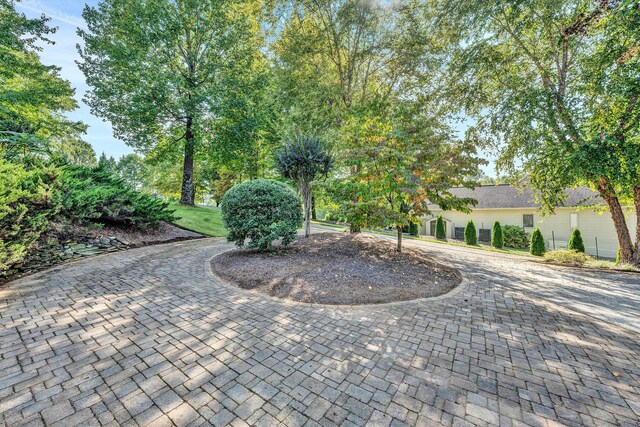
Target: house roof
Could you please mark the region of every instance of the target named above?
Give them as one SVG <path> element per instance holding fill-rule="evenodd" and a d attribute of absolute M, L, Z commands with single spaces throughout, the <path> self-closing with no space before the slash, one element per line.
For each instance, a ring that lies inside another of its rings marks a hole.
<path fill-rule="evenodd" d="M 534 195 L 532 190 L 528 188 L 520 188 L 514 187 L 508 184 L 501 184 L 499 185 L 487 185 L 479 186 L 474 189 L 459 187 L 452 188 L 450 191 L 455 197 L 469 197 L 477 200 L 478 202 L 474 209 L 493 209 L 516 208 L 539 208 L 541 204 L 534 202 Z M 589 206 L 603 202 L 597 193 L 586 187 L 579 187 L 566 190 L 567 197 L 563 206 L 568 207 Z M 435 205 L 430 206 L 437 209 Z"/>

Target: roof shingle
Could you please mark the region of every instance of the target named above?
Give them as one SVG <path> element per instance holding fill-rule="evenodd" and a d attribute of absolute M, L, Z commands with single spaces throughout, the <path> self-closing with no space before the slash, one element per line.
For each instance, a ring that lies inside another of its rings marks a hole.
<path fill-rule="evenodd" d="M 452 188 L 450 191 L 455 197 L 469 197 L 477 200 L 478 202 L 474 209 L 493 209 L 516 208 L 539 208 L 541 204 L 534 202 L 533 191 L 528 188 L 517 188 L 507 184 L 501 184 L 499 185 L 489 185 L 479 186 L 474 189 L 459 187 Z M 565 207 L 570 207 L 589 206 L 603 202 L 597 193 L 586 187 L 576 187 L 578 188 L 566 190 L 567 197 L 564 204 Z M 430 206 L 435 208 L 435 204 Z"/>

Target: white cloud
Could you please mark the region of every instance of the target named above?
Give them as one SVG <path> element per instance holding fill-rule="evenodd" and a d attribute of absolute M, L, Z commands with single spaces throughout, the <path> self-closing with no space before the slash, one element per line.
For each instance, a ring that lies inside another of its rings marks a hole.
<path fill-rule="evenodd" d="M 77 16 L 71 15 L 51 6 L 55 2 L 44 2 L 40 0 L 24 0 L 26 1 L 16 3 L 16 8 L 21 9 L 39 14 L 44 14 L 54 20 L 77 27 L 86 28 L 86 25 L 83 19 Z"/>

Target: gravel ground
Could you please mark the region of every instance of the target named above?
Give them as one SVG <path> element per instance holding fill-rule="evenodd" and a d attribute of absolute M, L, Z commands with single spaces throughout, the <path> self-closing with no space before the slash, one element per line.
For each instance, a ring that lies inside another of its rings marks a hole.
<path fill-rule="evenodd" d="M 374 304 L 438 296 L 449 291 L 461 282 L 459 270 L 439 262 L 419 251 L 407 248 L 401 253 L 395 252 L 395 244 L 387 240 L 362 234 L 334 233 L 323 233 L 296 240 L 288 249 L 270 253 L 239 249 L 226 252 L 212 259 L 212 269 L 218 275 L 244 289 L 252 289 L 275 297 L 310 303 L 348 305 Z"/>

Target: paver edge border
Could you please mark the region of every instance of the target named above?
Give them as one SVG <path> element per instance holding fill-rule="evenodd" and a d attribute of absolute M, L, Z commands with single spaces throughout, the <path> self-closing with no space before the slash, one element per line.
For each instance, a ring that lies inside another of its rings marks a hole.
<path fill-rule="evenodd" d="M 403 305 L 409 305 L 435 301 L 440 301 L 455 296 L 459 293 L 469 288 L 471 282 L 461 271 L 462 280 L 458 285 L 447 292 L 437 296 L 420 298 L 408 300 L 374 304 L 343 305 L 333 304 L 308 303 L 275 297 L 256 291 L 243 289 L 231 282 L 221 277 L 214 272 L 211 266 L 213 259 L 236 248 L 229 248 L 210 257 L 205 260 L 204 265 L 205 276 L 218 282 L 228 288 L 238 291 L 244 292 L 284 305 L 294 305 L 315 308 L 320 308 L 338 310 L 355 310 L 376 308 L 393 307 Z"/>

